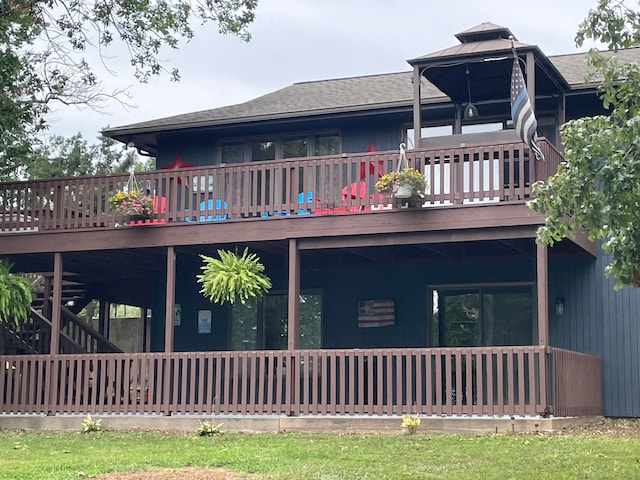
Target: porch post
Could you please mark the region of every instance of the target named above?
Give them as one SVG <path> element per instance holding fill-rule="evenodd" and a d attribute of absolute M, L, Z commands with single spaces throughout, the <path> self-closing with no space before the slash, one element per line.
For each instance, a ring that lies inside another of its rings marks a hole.
<path fill-rule="evenodd" d="M 413 141 L 414 143 L 413 148 L 420 148 L 421 130 L 421 79 L 420 68 L 416 65 L 413 70 L 413 119 L 414 137 Z"/>
<path fill-rule="evenodd" d="M 52 278 L 47 275 L 44 282 L 43 303 L 43 316 L 50 320 L 51 318 L 51 308 L 52 286 Z"/>
<path fill-rule="evenodd" d="M 527 77 L 526 81 L 527 85 L 526 86 L 530 101 L 533 112 L 535 113 L 535 59 L 532 51 L 526 52 L 526 73 Z"/>
<path fill-rule="evenodd" d="M 173 246 L 169 246 L 167 249 L 166 284 L 165 319 L 165 346 L 164 350 L 167 354 L 173 351 L 173 318 L 175 294 L 175 278 L 176 274 L 175 267 L 176 259 L 175 254 L 175 250 Z"/>
<path fill-rule="evenodd" d="M 109 320 L 108 316 L 109 312 L 109 302 L 108 302 L 100 298 L 99 303 L 99 309 L 98 332 L 106 338 L 108 338 L 108 324 Z"/>
<path fill-rule="evenodd" d="M 537 243 L 536 271 L 537 283 L 537 306 L 538 328 L 538 344 L 541 346 L 548 346 L 548 247 Z"/>
<path fill-rule="evenodd" d="M 54 355 L 59 353 L 60 341 L 61 310 L 62 294 L 63 264 L 61 252 L 55 252 L 54 257 L 53 282 L 53 291 L 51 307 L 51 327 L 50 350 L 50 354 Z"/>
<path fill-rule="evenodd" d="M 141 311 L 142 312 L 141 317 L 142 324 L 141 333 L 142 338 L 141 341 L 141 352 L 146 352 L 146 348 L 147 342 L 146 343 L 148 326 L 147 324 L 148 310 L 145 306 Z"/>
<path fill-rule="evenodd" d="M 298 348 L 299 326 L 299 305 L 300 283 L 300 258 L 299 251 L 296 239 L 289 239 L 288 268 L 288 350 L 294 350 Z"/>

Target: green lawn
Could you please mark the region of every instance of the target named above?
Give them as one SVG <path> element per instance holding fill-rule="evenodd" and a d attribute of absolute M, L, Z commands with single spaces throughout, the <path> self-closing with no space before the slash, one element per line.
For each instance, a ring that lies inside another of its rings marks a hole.
<path fill-rule="evenodd" d="M 194 434 L 181 435 L 152 432 L 37 433 L 0 431 L 0 479 L 77 479 L 103 472 L 164 467 L 196 466 L 221 467 L 240 472 L 254 472 L 257 478 L 330 480 L 337 479 L 541 479 L 640 479 L 640 437 L 622 438 L 598 435 L 374 435 L 226 434 L 220 437 L 198 437 Z"/>

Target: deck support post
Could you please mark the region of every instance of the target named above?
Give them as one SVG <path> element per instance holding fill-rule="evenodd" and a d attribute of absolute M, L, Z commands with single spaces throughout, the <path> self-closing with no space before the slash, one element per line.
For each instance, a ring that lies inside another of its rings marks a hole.
<path fill-rule="evenodd" d="M 289 239 L 288 266 L 288 350 L 294 350 L 298 348 L 299 318 L 300 271 L 300 258 L 298 245 L 296 239 Z"/>
<path fill-rule="evenodd" d="M 63 268 L 62 254 L 59 251 L 54 254 L 53 283 L 53 291 L 51 309 L 51 327 L 50 350 L 50 355 L 55 355 L 59 353 L 60 339 L 61 312 L 62 294 Z"/>
<path fill-rule="evenodd" d="M 103 299 L 100 299 L 99 304 L 99 309 L 98 330 L 105 338 L 109 338 L 109 302 Z"/>
<path fill-rule="evenodd" d="M 173 351 L 173 317 L 175 297 L 176 258 L 175 254 L 175 250 L 173 246 L 168 246 L 167 251 L 166 280 L 166 286 L 165 319 L 165 345 L 164 350 L 167 354 Z"/>
<path fill-rule="evenodd" d="M 548 259 L 548 247 L 545 245 L 537 244 L 536 267 L 537 291 L 537 308 L 538 330 L 538 344 L 541 346 L 547 346 L 548 344 Z"/>
<path fill-rule="evenodd" d="M 421 74 L 419 66 L 414 66 L 413 71 L 413 125 L 414 131 L 413 148 L 420 148 L 421 132 Z"/>
<path fill-rule="evenodd" d="M 530 101 L 533 112 L 535 113 L 535 60 L 534 53 L 530 51 L 526 53 L 526 85 L 527 91 Z"/>

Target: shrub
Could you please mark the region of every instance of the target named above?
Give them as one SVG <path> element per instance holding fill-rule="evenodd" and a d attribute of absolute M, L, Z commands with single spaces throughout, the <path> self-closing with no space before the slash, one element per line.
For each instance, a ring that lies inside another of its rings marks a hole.
<path fill-rule="evenodd" d="M 82 421 L 82 433 L 97 432 L 101 431 L 102 429 L 101 423 L 101 419 L 92 419 L 91 415 L 87 415 Z"/>
<path fill-rule="evenodd" d="M 208 421 L 201 421 L 199 426 L 196 431 L 198 436 L 217 436 L 225 433 L 219 428 L 224 424 L 222 423 L 215 425 Z"/>

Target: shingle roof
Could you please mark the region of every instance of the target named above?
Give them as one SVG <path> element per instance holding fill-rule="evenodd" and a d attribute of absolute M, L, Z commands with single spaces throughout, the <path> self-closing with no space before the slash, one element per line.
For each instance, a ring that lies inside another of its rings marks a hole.
<path fill-rule="evenodd" d="M 411 105 L 413 96 L 412 71 L 297 83 L 243 103 L 179 115 L 107 129 L 104 133 L 110 136 L 120 134 L 158 131 L 192 127 L 221 125 L 271 119 L 296 117 Z M 547 57 L 566 80 L 572 89 L 581 89 L 591 86 L 593 82 L 586 82 L 585 78 L 588 72 L 585 53 L 572 54 Z M 446 96 L 431 84 L 423 80 L 422 89 L 422 97 L 425 102 L 447 100 Z M 617 52 L 618 57 L 624 62 L 640 62 L 640 47 Z"/>

